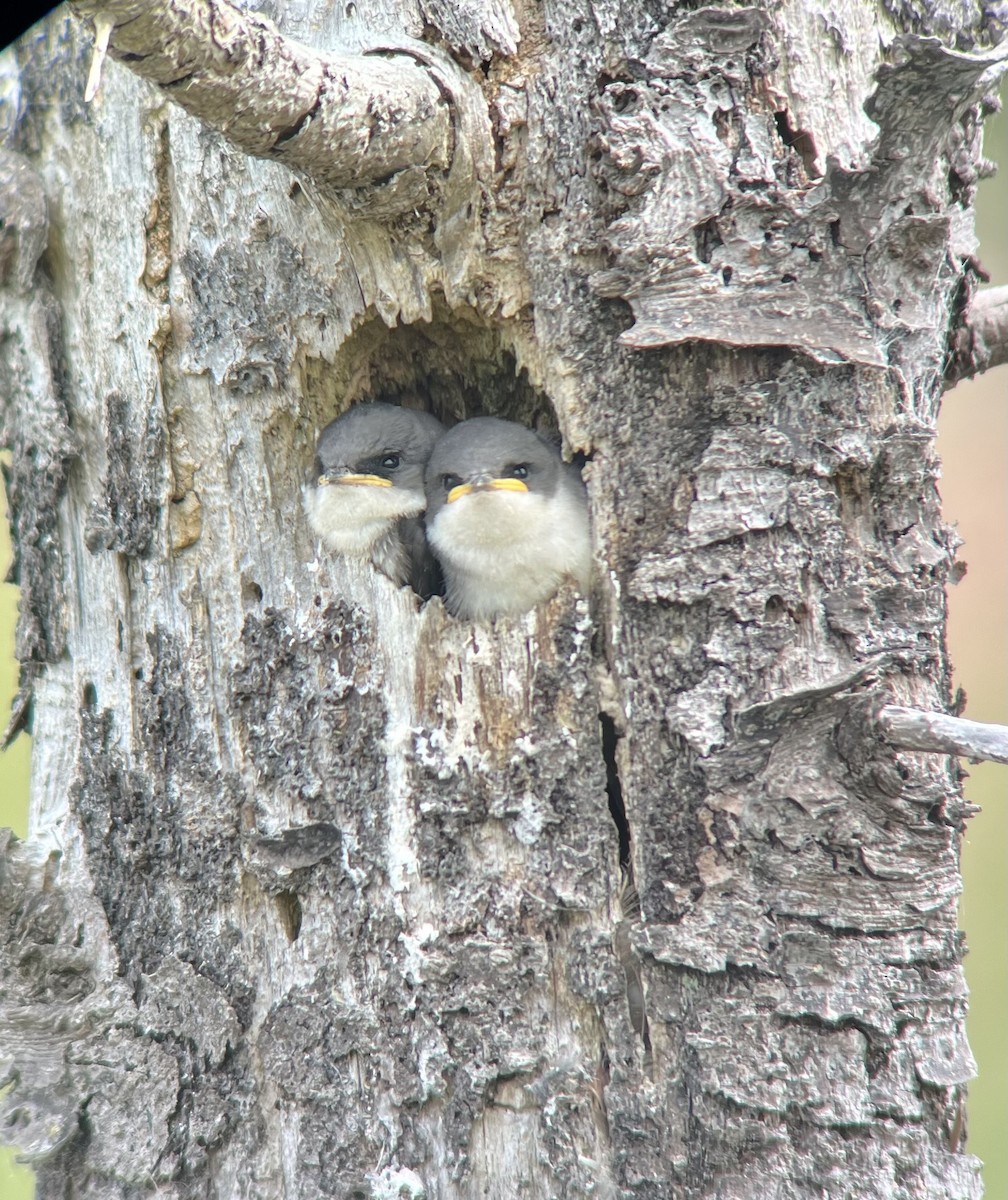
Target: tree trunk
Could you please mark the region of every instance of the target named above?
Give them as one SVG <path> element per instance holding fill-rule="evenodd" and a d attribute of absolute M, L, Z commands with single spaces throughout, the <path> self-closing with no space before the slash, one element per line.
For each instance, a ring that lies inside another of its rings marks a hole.
<path fill-rule="evenodd" d="M 239 72 L 227 113 L 289 99 L 270 54 L 318 88 L 374 63 L 388 108 L 366 112 L 380 133 L 413 103 L 435 124 L 351 187 L 315 112 L 228 119 L 211 130 L 217 83 L 190 67 L 151 66 L 138 24 L 112 30 L 111 59 L 85 105 L 94 30 L 62 9 L 2 59 L 5 145 L 0 162 L 3 418 L 22 605 L 18 639 L 24 686 L 15 718 L 34 728 L 32 839 L 7 846 L 0 901 L 7 930 L 0 1019 L 13 1088 L 2 1095 L 3 1132 L 31 1157 L 43 1197 L 354 1197 L 932 1200 L 979 1196 L 977 1161 L 963 1150 L 963 1089 L 971 1074 L 956 906 L 963 805 L 955 759 L 895 749 L 876 717 L 883 704 L 943 712 L 950 705 L 943 597 L 956 545 L 939 512 L 932 438 L 951 344 L 976 281 L 971 217 L 985 99 L 1005 59 L 977 6 L 677 8 L 635 3 L 398 2 L 375 5 L 272 4 L 280 36 L 260 58 L 214 46 L 202 70 Z M 568 590 L 528 617 L 475 626 L 315 547 L 299 498 L 318 429 L 353 401 L 419 404 L 449 421 L 485 412 L 562 432 L 567 452 L 585 454 L 598 575 L 589 597 Z"/>

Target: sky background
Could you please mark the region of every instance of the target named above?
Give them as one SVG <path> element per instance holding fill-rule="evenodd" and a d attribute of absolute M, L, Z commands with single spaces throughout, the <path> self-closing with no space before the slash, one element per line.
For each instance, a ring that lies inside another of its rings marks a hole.
<path fill-rule="evenodd" d="M 944 465 L 941 487 L 946 521 L 956 525 L 965 543 L 958 555 L 969 565 L 965 578 L 950 591 L 949 647 L 956 678 L 968 695 L 967 718 L 1008 724 L 1008 364 L 960 386 L 946 395 L 939 427 L 938 449 Z M 969 1032 L 980 1075 L 971 1086 L 968 1110 L 968 1149 L 985 1160 L 984 1180 L 988 1200 L 1008 1198 L 1008 830 L 1008 765 L 981 764 L 969 767 L 965 796 L 983 810 L 971 820 L 963 846 L 964 893 L 961 913 L 968 946 L 966 969 L 971 992 Z M 981 184 L 978 202 L 980 257 L 994 285 L 1008 285 L 1008 114 L 1002 112 L 986 124 L 986 155 L 1006 166 L 998 176 Z M 21 734 L 10 749 L 0 755 L 0 826 L 11 825 L 21 836 L 26 833 L 31 739 Z M 13 654 L 17 588 L 0 583 L 0 731 L 6 724 L 18 674 Z M 31 1172 L 14 1164 L 12 1155 L 0 1148 L 0 1196 L 5 1200 L 29 1200 L 33 1192 Z M 0 515 L 0 578 L 5 574 L 10 555 L 8 524 Z"/>

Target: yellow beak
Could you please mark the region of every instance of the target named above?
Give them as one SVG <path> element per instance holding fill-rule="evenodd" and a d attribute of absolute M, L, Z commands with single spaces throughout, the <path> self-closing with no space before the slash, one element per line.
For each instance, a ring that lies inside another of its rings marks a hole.
<path fill-rule="evenodd" d="M 445 502 L 450 503 L 464 496 L 475 492 L 495 490 L 515 492 L 528 492 L 528 486 L 522 481 L 515 478 L 500 478 L 478 483 L 464 483 L 450 489 Z"/>
<path fill-rule="evenodd" d="M 331 476 L 323 474 L 318 479 L 318 487 L 334 484 L 391 487 L 393 482 L 385 478 L 369 474 L 350 474 Z"/>

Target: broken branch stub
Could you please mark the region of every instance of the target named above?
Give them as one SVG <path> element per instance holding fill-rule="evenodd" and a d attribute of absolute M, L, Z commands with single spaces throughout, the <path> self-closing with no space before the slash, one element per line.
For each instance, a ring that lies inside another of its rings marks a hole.
<path fill-rule="evenodd" d="M 100 24 L 113 23 L 107 51 L 246 153 L 276 161 L 311 178 L 321 188 L 336 191 L 378 184 L 408 168 L 447 169 L 452 157 L 452 111 L 434 75 L 409 54 L 322 54 L 286 38 L 265 18 L 242 11 L 225 0 L 175 0 L 171 5 L 138 0 L 78 0 L 70 6 L 77 15 Z"/>
<path fill-rule="evenodd" d="M 972 377 L 1008 362 L 1008 285 L 983 289 L 974 297 L 969 307 L 955 343 L 949 382 Z"/>
<path fill-rule="evenodd" d="M 966 757 L 972 760 L 1008 763 L 1008 726 L 972 721 L 937 712 L 925 711 L 894 705 L 885 705 L 878 713 L 879 726 L 892 743 L 899 748 L 928 753 L 940 753 Z"/>

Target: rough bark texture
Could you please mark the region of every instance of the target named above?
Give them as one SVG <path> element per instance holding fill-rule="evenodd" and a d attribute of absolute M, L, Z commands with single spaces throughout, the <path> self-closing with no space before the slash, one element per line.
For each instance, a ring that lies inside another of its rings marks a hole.
<path fill-rule="evenodd" d="M 1008 726 L 970 721 L 955 716 L 886 705 L 879 713 L 880 726 L 895 745 L 902 748 L 923 751 L 939 751 L 975 759 L 1008 763 Z"/>
<path fill-rule="evenodd" d="M 450 108 L 436 78 L 406 54 L 320 54 L 281 36 L 273 25 L 222 0 L 175 0 L 169 5 L 151 4 L 143 0 L 77 0 L 73 12 L 94 18 L 98 49 L 86 96 L 98 90 L 104 45 L 141 76 L 161 86 L 170 97 L 244 151 L 304 172 L 322 186 L 337 190 L 374 184 L 415 166 L 440 167 L 447 165 L 451 126 Z"/>
<path fill-rule="evenodd" d="M 7 846 L 0 895 L 6 938 L 0 1016 L 11 1080 L 2 1128 L 36 1163 L 40 1197 L 212 1197 L 681 1197 L 687 1200 L 963 1200 L 980 1195 L 976 1160 L 963 1150 L 962 1090 L 971 1073 L 956 915 L 963 807 L 954 760 L 892 749 L 874 722 L 885 703 L 939 711 L 950 702 L 942 628 L 956 541 L 940 518 L 932 437 L 950 345 L 973 287 L 972 201 L 985 96 L 1002 62 L 998 25 L 968 6 L 844 3 L 672 11 L 656 4 L 384 3 L 367 6 L 288 3 L 267 10 L 285 35 L 335 54 L 422 37 L 465 76 L 469 101 L 454 99 L 453 184 L 411 213 L 337 196 L 314 200 L 282 165 L 247 158 L 113 61 L 92 106 L 83 106 L 92 35 L 63 14 L 3 59 L 0 379 L 22 606 L 18 646 L 35 743 L 31 842 Z M 316 430 L 354 399 L 421 403 L 448 420 L 485 412 L 557 427 L 586 464 L 599 569 L 591 597 L 564 592 L 536 614 L 488 627 L 455 620 L 376 575 L 317 555 L 299 503 Z"/>
<path fill-rule="evenodd" d="M 976 295 L 970 308 L 964 325 L 957 331 L 950 375 L 954 379 L 971 377 L 1008 361 L 1008 286 L 987 288 Z"/>

